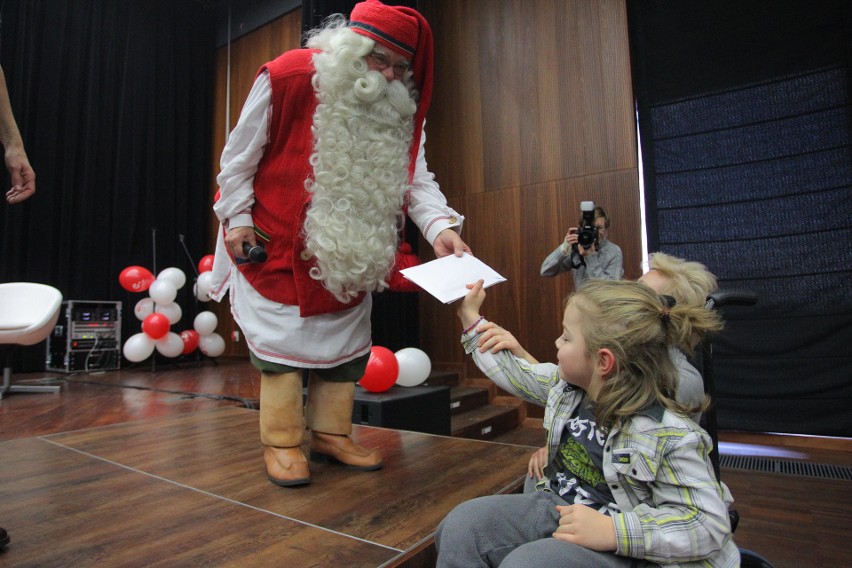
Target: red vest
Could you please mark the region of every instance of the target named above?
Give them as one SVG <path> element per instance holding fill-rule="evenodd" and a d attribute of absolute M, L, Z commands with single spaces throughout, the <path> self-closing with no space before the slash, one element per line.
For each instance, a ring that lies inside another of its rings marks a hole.
<path fill-rule="evenodd" d="M 318 99 L 310 82 L 315 72 L 312 60 L 315 50 L 298 49 L 286 52 L 260 69 L 269 71 L 272 96 L 272 114 L 269 126 L 269 142 L 259 163 L 253 186 L 255 197 L 252 216 L 258 238 L 265 242 L 268 259 L 263 263 L 248 263 L 237 265 L 244 277 L 262 296 L 279 303 L 299 306 L 302 317 L 342 311 L 358 305 L 363 299 L 363 293 L 348 303 L 341 303 L 323 287 L 321 282 L 310 277 L 309 272 L 315 261 L 305 250 L 303 227 L 311 197 L 305 188 L 305 180 L 314 175 L 308 161 L 313 145 L 312 122 Z"/>

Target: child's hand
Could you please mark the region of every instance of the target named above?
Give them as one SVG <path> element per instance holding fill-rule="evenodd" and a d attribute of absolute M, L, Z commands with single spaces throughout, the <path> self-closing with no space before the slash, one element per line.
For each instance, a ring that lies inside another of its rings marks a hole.
<path fill-rule="evenodd" d="M 528 464 L 528 476 L 532 479 L 541 480 L 543 477 L 543 468 L 547 465 L 548 449 L 547 446 L 540 448 L 533 453 Z"/>
<path fill-rule="evenodd" d="M 480 279 L 476 283 L 467 285 L 469 291 L 462 301 L 457 310 L 457 314 L 464 328 L 466 329 L 475 323 L 480 317 L 479 310 L 486 296 L 484 288 L 484 280 Z"/>
<path fill-rule="evenodd" d="M 477 327 L 477 332 L 481 334 L 478 344 L 481 352 L 491 349 L 492 354 L 502 350 L 509 350 L 514 356 L 524 359 L 533 365 L 539 362 L 523 349 L 515 337 L 509 332 L 494 322 L 487 322 Z"/>
<path fill-rule="evenodd" d="M 583 505 L 556 506 L 560 516 L 559 526 L 553 535 L 557 539 L 573 543 L 597 551 L 615 551 L 617 547 L 615 529 L 612 518 Z"/>

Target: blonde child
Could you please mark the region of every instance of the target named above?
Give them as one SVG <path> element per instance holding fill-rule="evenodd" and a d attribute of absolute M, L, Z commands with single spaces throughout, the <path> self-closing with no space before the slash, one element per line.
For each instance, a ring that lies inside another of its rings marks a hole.
<path fill-rule="evenodd" d="M 650 254 L 649 270 L 637 280 L 659 294 L 673 297 L 678 305 L 701 307 L 705 305 L 707 297 L 718 289 L 717 279 L 702 263 L 686 260 L 660 252 Z M 689 359 L 705 334 L 721 330 L 722 324 L 720 319 L 714 327 L 696 330 L 669 347 L 669 354 L 678 371 L 676 399 L 689 408 L 689 416 L 698 424 L 708 403 L 705 399 L 703 378 Z M 480 350 L 490 349 L 495 352 L 501 349 L 507 349 L 514 355 L 532 363 L 539 363 L 519 343 L 511 333 L 491 321 L 478 326 Z M 528 467 L 528 481 L 524 491 L 531 490 L 535 482 L 541 479 L 547 458 L 547 447 L 543 447 L 532 454 Z"/>
<path fill-rule="evenodd" d="M 716 480 L 709 457 L 712 442 L 707 434 L 684 414 L 688 409 L 674 399 L 677 372 L 667 350 L 687 335 L 719 325 L 713 312 L 691 306 L 668 306 L 661 297 L 640 283 L 602 280 L 589 283 L 569 297 L 563 315 L 563 334 L 556 340 L 558 364 L 531 364 L 505 350 L 480 352 L 477 331 L 485 321 L 479 312 L 485 296 L 481 281 L 473 285 L 457 311 L 464 328 L 462 342 L 480 369 L 501 388 L 545 408 L 544 425 L 548 432 L 548 463 L 533 493 L 481 497 L 458 505 L 440 524 L 436 537 L 439 567 L 603 566 L 628 567 L 668 564 L 684 566 L 739 566 L 739 553 L 733 541 L 727 511 L 732 500 L 726 487 Z"/>

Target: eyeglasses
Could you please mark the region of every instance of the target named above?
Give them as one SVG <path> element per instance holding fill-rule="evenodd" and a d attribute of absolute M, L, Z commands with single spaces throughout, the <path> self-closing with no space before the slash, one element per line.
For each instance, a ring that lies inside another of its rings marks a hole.
<path fill-rule="evenodd" d="M 395 64 L 391 65 L 389 58 L 384 54 L 374 50 L 368 56 L 372 61 L 377 70 L 382 71 L 392 66 L 394 76 L 399 79 L 403 77 L 405 73 L 411 69 L 411 63 L 408 61 L 401 61 Z"/>

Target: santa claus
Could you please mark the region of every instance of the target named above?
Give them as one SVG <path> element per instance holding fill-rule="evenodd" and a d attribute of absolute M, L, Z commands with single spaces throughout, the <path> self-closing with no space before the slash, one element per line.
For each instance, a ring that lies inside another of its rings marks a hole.
<path fill-rule="evenodd" d="M 387 289 L 406 213 L 413 220 L 438 256 L 471 252 L 460 236 L 463 217 L 449 207 L 426 163 L 424 123 L 432 92 L 433 49 L 431 28 L 418 11 L 370 0 L 357 4 L 348 19 L 338 14 L 308 34 L 307 48 L 289 51 L 262 66 L 222 155 L 218 198 L 213 208 L 221 223 L 210 296 L 219 301 L 229 291 L 232 311 L 247 340 L 252 364 L 261 372 L 260 432 L 268 478 L 281 487 L 310 483 L 309 465 L 301 448 L 306 426 L 310 431 L 310 454 L 312 461 L 330 461 L 367 472 L 383 466 L 380 448 L 365 449 L 350 438 L 355 384 L 363 375 L 371 348 L 371 293 Z M 261 245 L 267 254 L 265 262 L 250 262 L 246 250 Z M 309 376 L 307 401 L 303 409 L 303 372 Z"/>

